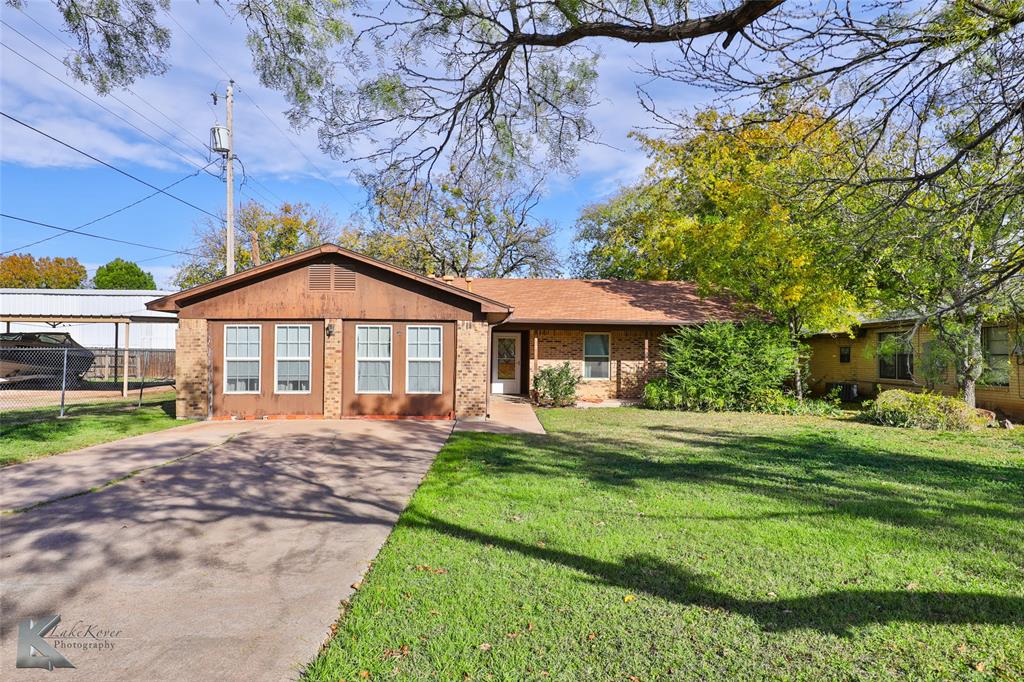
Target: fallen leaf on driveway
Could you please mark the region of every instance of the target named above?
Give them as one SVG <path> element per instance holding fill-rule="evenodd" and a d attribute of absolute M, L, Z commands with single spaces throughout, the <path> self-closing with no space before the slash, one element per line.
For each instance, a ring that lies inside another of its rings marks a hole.
<path fill-rule="evenodd" d="M 351 588 L 355 590 L 359 590 L 362 586 L 362 582 L 361 581 L 357 581 L 351 585 Z"/>

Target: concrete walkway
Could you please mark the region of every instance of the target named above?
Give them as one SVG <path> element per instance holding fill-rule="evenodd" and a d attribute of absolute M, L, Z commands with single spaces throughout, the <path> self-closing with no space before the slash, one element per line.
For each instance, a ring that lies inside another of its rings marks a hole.
<path fill-rule="evenodd" d="M 144 446 L 170 459 L 182 453 L 181 440 L 197 445 L 235 435 L 231 440 L 166 466 L 154 468 L 105 489 L 0 517 L 0 651 L 5 652 L 4 680 L 51 678 L 90 680 L 291 680 L 316 653 L 338 615 L 339 601 L 350 594 L 449 434 L 451 422 L 346 420 L 208 424 L 152 434 Z M 13 660 L 19 619 L 58 613 L 70 636 L 60 641 L 47 637 L 77 668 L 54 671 L 15 669 Z M 97 460 L 113 460 L 125 443 L 90 449 Z M 82 452 L 39 461 L 39 465 L 78 462 Z M 66 489 L 86 487 L 94 478 L 84 477 Z M 158 460 L 155 452 L 132 462 Z M 242 430 L 229 435 L 230 425 Z"/>
<path fill-rule="evenodd" d="M 524 434 L 544 434 L 545 432 L 528 400 L 519 396 L 513 396 L 491 395 L 490 418 L 486 420 L 470 421 L 459 420 L 454 430 L 493 433 Z"/>

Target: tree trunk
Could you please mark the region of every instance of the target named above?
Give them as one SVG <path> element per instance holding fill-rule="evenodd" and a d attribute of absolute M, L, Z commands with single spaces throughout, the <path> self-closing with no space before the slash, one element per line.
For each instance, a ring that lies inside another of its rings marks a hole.
<path fill-rule="evenodd" d="M 963 347 L 963 356 L 957 360 L 957 383 L 959 388 L 960 396 L 969 407 L 976 407 L 976 389 L 977 381 L 984 369 L 984 359 L 981 346 L 981 340 L 983 321 L 981 314 L 976 314 L 969 337 Z"/>
<path fill-rule="evenodd" d="M 796 397 L 799 402 L 803 402 L 804 397 L 802 363 L 799 335 L 800 329 L 800 322 L 792 317 L 789 322 L 789 331 L 791 335 L 791 339 L 796 351 L 795 358 L 794 372 L 795 392 Z"/>
<path fill-rule="evenodd" d="M 976 379 L 969 377 L 965 379 L 961 388 L 961 394 L 962 398 L 967 405 L 972 408 L 976 407 Z"/>

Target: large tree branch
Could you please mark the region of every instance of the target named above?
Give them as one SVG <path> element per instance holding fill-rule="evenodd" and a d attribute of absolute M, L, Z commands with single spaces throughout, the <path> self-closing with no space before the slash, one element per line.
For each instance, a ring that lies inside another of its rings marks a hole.
<path fill-rule="evenodd" d="M 544 47 L 563 47 L 585 38 L 596 37 L 612 38 L 634 43 L 657 43 L 682 41 L 722 33 L 727 35 L 722 47 L 727 47 L 738 32 L 784 2 L 784 0 L 745 0 L 734 9 L 709 16 L 684 20 L 668 24 L 628 24 L 604 21 L 578 23 L 563 31 L 556 33 L 512 33 L 502 42 L 506 44 Z"/>

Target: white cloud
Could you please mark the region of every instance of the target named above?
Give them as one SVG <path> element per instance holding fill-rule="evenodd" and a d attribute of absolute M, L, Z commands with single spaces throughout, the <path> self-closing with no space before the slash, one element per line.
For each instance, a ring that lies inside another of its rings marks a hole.
<path fill-rule="evenodd" d="M 114 94 L 139 112 L 133 112 L 112 98 L 95 96 L 87 85 L 74 83 L 63 65 L 7 29 L 2 30 L 5 42 L 146 131 L 166 145 L 196 161 L 207 159 L 202 147 L 214 122 L 224 118 L 223 101 L 214 109 L 209 93 L 215 89 L 223 94 L 226 78 L 218 63 L 236 79 L 235 135 L 237 152 L 247 171 L 260 178 L 302 181 L 327 173 L 336 184 L 351 182 L 351 167 L 320 152 L 315 129 L 293 132 L 283 114 L 288 104 L 280 94 L 260 86 L 253 72 L 243 22 L 210 4 L 174 3 L 172 16 L 212 55 L 212 59 L 180 28 L 168 20 L 172 35 L 168 73 L 136 82 L 131 91 Z M 4 109 L 66 141 L 111 162 L 127 161 L 160 169 L 187 170 L 188 165 L 174 153 L 8 52 L 1 69 Z M 646 158 L 628 132 L 655 123 L 637 100 L 636 83 L 644 79 L 636 64 L 646 62 L 653 51 L 663 55 L 676 49 L 673 45 L 652 48 L 607 40 L 599 45 L 602 51 L 596 105 L 590 113 L 602 143 L 582 145 L 577 165 L 588 185 L 604 195 L 638 178 L 646 165 Z M 92 163 L 84 157 L 6 121 L 2 129 L 4 162 L 34 166 L 78 167 Z M 5 8 L 4 19 L 57 56 L 62 56 L 67 48 L 21 13 Z M 706 92 L 674 83 L 658 89 L 659 105 L 667 111 L 708 98 Z M 26 11 L 56 34 L 60 32 L 60 18 L 50 3 L 30 3 Z M 565 175 L 552 177 L 549 192 L 570 190 L 576 180 Z M 172 136 L 158 129 L 154 123 L 172 132 Z"/>

